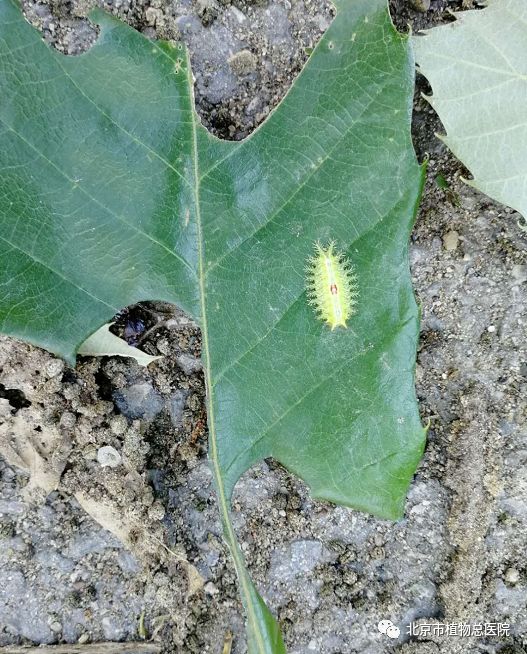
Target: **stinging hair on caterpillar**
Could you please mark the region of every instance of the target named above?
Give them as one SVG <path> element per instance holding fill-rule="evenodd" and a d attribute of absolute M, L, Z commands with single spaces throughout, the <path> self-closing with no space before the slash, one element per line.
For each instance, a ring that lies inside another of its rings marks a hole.
<path fill-rule="evenodd" d="M 335 243 L 331 241 L 325 249 L 318 241 L 315 245 L 315 254 L 308 260 L 307 273 L 307 291 L 310 304 L 314 307 L 318 317 L 327 323 L 333 331 L 337 326 L 347 327 L 346 321 L 355 313 L 356 298 L 358 294 L 356 278 L 346 257 L 335 249 Z"/>

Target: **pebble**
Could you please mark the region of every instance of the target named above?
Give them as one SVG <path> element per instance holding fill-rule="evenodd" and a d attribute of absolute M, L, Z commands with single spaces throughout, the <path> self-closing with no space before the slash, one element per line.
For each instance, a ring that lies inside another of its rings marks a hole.
<path fill-rule="evenodd" d="M 201 19 L 203 25 L 206 26 L 210 25 L 218 16 L 218 8 L 214 0 L 197 0 L 197 11 L 198 15 Z"/>
<path fill-rule="evenodd" d="M 242 23 L 246 20 L 246 17 L 244 13 L 236 7 L 235 6 L 231 6 L 230 8 L 230 12 L 235 16 L 237 21 L 241 24 Z"/>
<path fill-rule="evenodd" d="M 154 389 L 152 385 L 146 382 L 134 384 L 128 387 L 114 392 L 114 400 L 115 404 L 123 416 L 132 420 L 137 419 L 142 419 L 150 421 L 163 409 L 164 403 L 159 393 Z"/>
<path fill-rule="evenodd" d="M 169 411 L 170 416 L 173 424 L 177 426 L 181 425 L 183 418 L 183 412 L 188 394 L 189 393 L 181 389 L 177 389 L 172 395 L 169 399 L 167 403 Z"/>
<path fill-rule="evenodd" d="M 99 463 L 102 467 L 109 467 L 113 468 L 118 467 L 121 463 L 121 455 L 114 447 L 110 446 L 104 446 L 98 449 L 97 455 L 97 459 Z"/>
<path fill-rule="evenodd" d="M 96 446 L 92 443 L 88 443 L 82 450 L 82 454 L 85 459 L 89 461 L 93 461 L 97 460 L 98 456 L 98 454 Z"/>
<path fill-rule="evenodd" d="M 416 10 L 420 12 L 425 12 L 429 10 L 431 4 L 431 0 L 410 0 L 410 5 Z"/>
<path fill-rule="evenodd" d="M 202 363 L 201 359 L 185 353 L 177 357 L 176 361 L 179 366 L 187 376 L 200 371 L 202 369 Z"/>
<path fill-rule="evenodd" d="M 204 586 L 204 590 L 207 594 L 212 596 L 218 594 L 219 592 L 218 588 L 211 582 L 209 580 Z"/>
<path fill-rule="evenodd" d="M 169 354 L 171 349 L 170 343 L 167 338 L 162 338 L 157 341 L 157 342 L 156 346 L 159 352 L 163 355 L 167 355 Z"/>
<path fill-rule="evenodd" d="M 509 584 L 513 585 L 517 584 L 520 578 L 520 574 L 519 571 L 515 568 L 509 568 L 505 573 L 505 574 L 504 578 L 507 584 Z"/>
<path fill-rule="evenodd" d="M 250 51 L 245 49 L 234 54 L 229 58 L 228 63 L 235 74 L 239 76 L 244 76 L 252 72 L 256 69 L 257 61 L 256 56 Z"/>
<path fill-rule="evenodd" d="M 57 376 L 63 372 L 64 368 L 64 361 L 57 359 L 52 359 L 46 363 L 45 368 L 45 373 L 48 378 L 53 378 Z"/>
<path fill-rule="evenodd" d="M 118 436 L 124 434 L 128 427 L 128 422 L 124 416 L 119 415 L 111 418 L 110 423 L 110 428 L 113 434 Z"/>
<path fill-rule="evenodd" d="M 458 247 L 459 239 L 459 233 L 455 229 L 444 234 L 443 239 L 443 245 L 446 251 L 454 251 Z"/>
<path fill-rule="evenodd" d="M 168 586 L 170 583 L 170 579 L 168 575 L 162 572 L 158 572 L 153 576 L 153 581 L 157 587 Z"/>
<path fill-rule="evenodd" d="M 162 520 L 165 515 L 165 510 L 162 504 L 156 501 L 149 507 L 148 512 L 148 517 L 153 520 Z"/>
<path fill-rule="evenodd" d="M 380 533 L 376 533 L 373 538 L 375 545 L 380 547 L 381 546 L 386 542 L 384 535 Z"/>
<path fill-rule="evenodd" d="M 512 268 L 512 276 L 521 283 L 527 281 L 527 265 L 515 264 Z"/>
<path fill-rule="evenodd" d="M 350 569 L 351 570 L 346 570 L 343 575 L 343 580 L 345 584 L 349 586 L 353 586 L 358 580 L 358 576 L 356 572 L 355 571 Z"/>
<path fill-rule="evenodd" d="M 163 18 L 163 13 L 161 10 L 151 7 L 146 8 L 145 16 L 146 20 L 149 25 L 154 26 L 159 22 L 161 22 Z"/>

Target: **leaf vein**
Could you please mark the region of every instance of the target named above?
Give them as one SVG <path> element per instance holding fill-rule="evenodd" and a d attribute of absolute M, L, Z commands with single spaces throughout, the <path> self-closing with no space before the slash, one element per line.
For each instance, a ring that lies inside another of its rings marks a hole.
<path fill-rule="evenodd" d="M 93 202 L 106 211 L 120 222 L 126 225 L 137 233 L 143 236 L 163 249 L 174 257 L 189 269 L 195 277 L 196 274 L 191 265 L 183 258 L 179 254 L 134 225 L 125 220 L 109 208 L 104 205 L 87 191 L 78 181 L 71 178 L 58 166 L 22 135 L 0 117 L 0 123 L 4 124 L 8 129 L 25 143 L 29 147 L 35 152 L 46 162 L 56 170 L 66 179 L 74 185 L 81 192 Z"/>
<path fill-rule="evenodd" d="M 298 185 L 295 189 L 279 207 L 254 231 L 233 247 L 228 250 L 215 261 L 210 264 L 205 274 L 208 275 L 226 258 L 236 252 L 243 244 L 257 236 L 259 232 L 263 230 L 273 223 L 275 218 L 285 209 L 304 188 L 308 187 L 310 181 L 321 169 L 327 161 L 333 161 L 331 157 L 341 144 L 343 139 L 355 128 L 360 120 L 376 100 L 381 96 L 385 89 L 385 85 L 381 85 L 379 89 L 363 108 L 355 119 L 342 134 L 342 135 L 329 150 L 326 155 L 308 174 L 302 184 Z"/>
<path fill-rule="evenodd" d="M 30 253 L 19 246 L 11 242 L 1 234 L 0 238 L 12 248 L 19 251 L 33 261 L 54 274 L 73 287 L 87 295 L 98 302 L 110 308 L 115 312 L 119 310 L 118 308 L 110 304 L 104 300 L 98 297 L 83 287 L 82 287 L 66 277 L 61 273 L 35 256 L 34 253 Z"/>

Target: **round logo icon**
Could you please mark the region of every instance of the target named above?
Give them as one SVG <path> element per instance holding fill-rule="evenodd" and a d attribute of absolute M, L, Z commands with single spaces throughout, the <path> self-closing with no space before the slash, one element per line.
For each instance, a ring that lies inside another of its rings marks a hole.
<path fill-rule="evenodd" d="M 380 633 L 384 634 L 393 639 L 397 639 L 400 634 L 400 629 L 393 624 L 391 620 L 381 620 L 378 624 L 378 629 Z"/>

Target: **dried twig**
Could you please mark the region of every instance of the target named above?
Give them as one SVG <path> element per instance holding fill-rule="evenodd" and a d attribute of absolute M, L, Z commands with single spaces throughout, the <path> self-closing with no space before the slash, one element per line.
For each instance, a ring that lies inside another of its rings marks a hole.
<path fill-rule="evenodd" d="M 74 644 L 34 646 L 14 646 L 0 647 L 0 654 L 160 654 L 162 648 L 161 644 L 140 642 L 100 642 L 102 643 L 80 644 Z"/>

